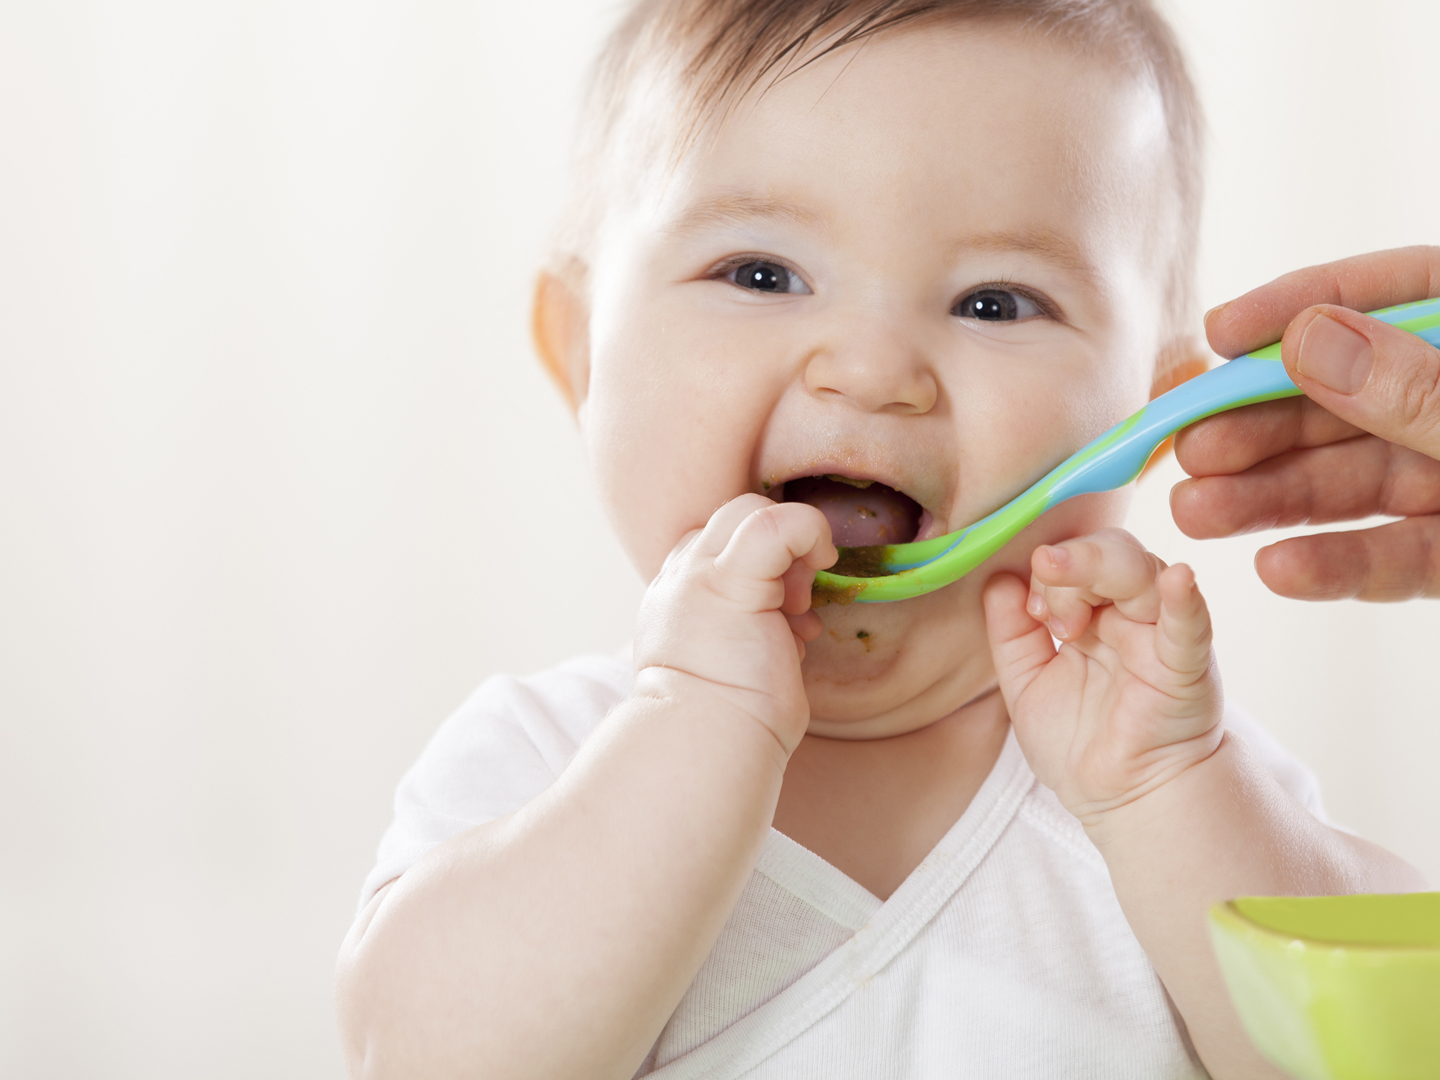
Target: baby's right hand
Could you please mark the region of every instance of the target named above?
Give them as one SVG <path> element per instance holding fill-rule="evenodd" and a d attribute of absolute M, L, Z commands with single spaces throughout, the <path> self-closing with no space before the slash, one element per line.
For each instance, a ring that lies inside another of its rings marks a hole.
<path fill-rule="evenodd" d="M 637 693 L 667 697 L 695 693 L 737 708 L 771 730 L 788 753 L 793 750 L 806 730 L 810 713 L 799 669 L 806 643 L 818 636 L 822 625 L 809 605 L 815 571 L 832 565 L 838 557 L 825 516 L 812 506 L 798 503 L 777 504 L 759 495 L 745 494 L 720 507 L 705 526 L 681 539 L 648 589 L 640 611 L 634 646 Z"/>

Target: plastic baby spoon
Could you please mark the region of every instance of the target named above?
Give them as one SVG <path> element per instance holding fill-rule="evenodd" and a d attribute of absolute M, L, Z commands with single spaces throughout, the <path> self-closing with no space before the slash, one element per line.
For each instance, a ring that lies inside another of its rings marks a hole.
<path fill-rule="evenodd" d="M 817 573 L 813 594 L 815 604 L 895 601 L 922 595 L 948 585 L 980 565 L 1027 525 L 1055 505 L 1077 495 L 1119 489 L 1135 479 L 1161 443 L 1176 431 L 1205 417 L 1242 406 L 1301 394 L 1281 364 L 1279 342 L 1228 362 L 1170 390 L 1072 455 L 1016 498 L 963 530 L 921 542 L 864 548 L 843 548 L 834 569 Z M 1440 297 L 1370 312 L 1371 316 L 1418 336 L 1440 347 Z"/>

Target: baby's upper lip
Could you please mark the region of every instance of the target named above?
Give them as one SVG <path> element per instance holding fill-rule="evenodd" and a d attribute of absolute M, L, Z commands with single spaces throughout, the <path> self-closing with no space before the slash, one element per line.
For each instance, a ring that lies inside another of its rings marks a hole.
<path fill-rule="evenodd" d="M 881 470 L 861 470 L 825 462 L 818 462 L 810 466 L 795 469 L 779 475 L 777 479 L 770 482 L 777 487 L 796 479 L 819 476 L 848 481 L 856 481 L 856 486 L 879 482 L 915 498 L 916 496 L 905 490 L 905 479 Z"/>

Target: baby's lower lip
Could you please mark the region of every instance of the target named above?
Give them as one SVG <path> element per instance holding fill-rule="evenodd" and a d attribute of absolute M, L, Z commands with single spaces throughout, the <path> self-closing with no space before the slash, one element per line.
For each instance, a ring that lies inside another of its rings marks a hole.
<path fill-rule="evenodd" d="M 784 484 L 783 501 L 807 503 L 819 509 L 830 523 L 833 541 L 837 546 L 850 547 L 907 543 L 915 539 L 923 517 L 929 517 L 916 501 L 901 492 L 876 481 L 861 489 L 850 483 L 821 476 L 810 476 L 788 481 Z"/>

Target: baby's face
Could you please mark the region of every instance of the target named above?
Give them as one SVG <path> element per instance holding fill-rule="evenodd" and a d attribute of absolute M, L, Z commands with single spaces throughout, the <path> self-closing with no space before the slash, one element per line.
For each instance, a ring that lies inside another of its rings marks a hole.
<path fill-rule="evenodd" d="M 827 511 L 840 545 L 924 538 L 958 530 L 994 509 L 1148 398 L 1158 344 L 1167 174 L 1165 122 L 1157 94 L 1107 66 L 1000 26 L 939 26 L 882 36 L 832 55 L 741 104 L 695 159 L 607 231 L 591 269 L 590 372 L 579 418 L 605 502 L 627 551 L 650 578 L 676 543 L 726 501 L 746 492 L 813 502 Z M 906 602 L 822 607 L 825 630 L 803 663 L 816 734 L 863 738 L 894 734 L 932 723 L 987 687 L 993 678 L 979 600 L 984 581 L 999 568 L 1025 573 L 1034 546 L 1120 521 L 1125 494 L 1075 499 L 1042 517 L 985 566 L 943 590 Z"/>

